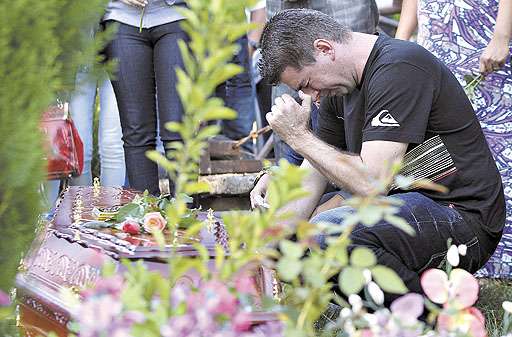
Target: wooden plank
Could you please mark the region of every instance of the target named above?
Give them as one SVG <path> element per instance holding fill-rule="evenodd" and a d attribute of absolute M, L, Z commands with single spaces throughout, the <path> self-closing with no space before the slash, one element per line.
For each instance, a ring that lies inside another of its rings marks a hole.
<path fill-rule="evenodd" d="M 200 174 L 203 175 L 215 174 L 232 173 L 253 173 L 261 171 L 263 168 L 263 163 L 258 160 L 212 160 L 208 162 L 201 163 L 200 168 Z"/>

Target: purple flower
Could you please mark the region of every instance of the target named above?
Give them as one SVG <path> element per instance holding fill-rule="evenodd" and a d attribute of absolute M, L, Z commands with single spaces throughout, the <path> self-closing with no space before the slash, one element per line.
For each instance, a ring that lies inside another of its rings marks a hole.
<path fill-rule="evenodd" d="M 9 306 L 11 305 L 11 301 L 9 295 L 1 290 L 0 291 L 0 307 L 4 307 Z"/>

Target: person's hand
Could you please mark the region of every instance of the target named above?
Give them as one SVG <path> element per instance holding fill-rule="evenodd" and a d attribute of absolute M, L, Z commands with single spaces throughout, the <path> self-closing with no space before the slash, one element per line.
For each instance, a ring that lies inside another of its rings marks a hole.
<path fill-rule="evenodd" d="M 509 51 L 508 40 L 506 39 L 493 38 L 489 43 L 480 57 L 480 64 L 479 71 L 484 74 L 488 74 L 489 73 L 500 69 L 505 63 L 509 55 Z"/>
<path fill-rule="evenodd" d="M 274 132 L 286 143 L 293 147 L 292 143 L 308 131 L 311 108 L 312 97 L 299 90 L 299 96 L 302 100 L 302 104 L 300 105 L 289 95 L 285 94 L 275 99 L 275 105 L 271 107 L 271 112 L 267 113 L 266 116 L 268 122 Z"/>
<path fill-rule="evenodd" d="M 250 193 L 251 208 L 253 209 L 262 207 L 263 208 L 270 208 L 266 201 L 267 192 L 270 181 L 270 174 L 266 173 L 261 177 L 255 186 Z"/>
<path fill-rule="evenodd" d="M 148 3 L 148 1 L 146 0 L 120 0 L 122 3 L 136 7 L 142 8 L 146 6 Z"/>

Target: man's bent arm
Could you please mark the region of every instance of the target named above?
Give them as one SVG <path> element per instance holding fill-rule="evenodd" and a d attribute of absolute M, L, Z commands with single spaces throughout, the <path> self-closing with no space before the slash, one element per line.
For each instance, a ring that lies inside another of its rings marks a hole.
<path fill-rule="evenodd" d="M 316 207 L 326 188 L 327 184 L 327 179 L 319 172 L 306 160 L 304 160 L 300 167 L 307 170 L 308 172 L 302 183 L 303 189 L 308 192 L 308 195 L 298 200 L 289 203 L 281 209 L 284 213 L 289 211 L 294 213 L 294 217 L 287 222 L 295 225 L 299 220 L 308 220 Z"/>
<path fill-rule="evenodd" d="M 364 142 L 362 146 L 361 154 L 359 155 L 342 152 L 315 137 L 311 132 L 307 132 L 300 137 L 297 141 L 291 141 L 289 144 L 293 149 L 305 157 L 316 169 L 330 181 L 339 187 L 344 189 L 357 195 L 368 195 L 373 189 L 373 181 L 383 176 L 389 168 L 389 164 L 398 160 L 402 160 L 407 148 L 408 144 L 388 141 L 374 141 Z"/>

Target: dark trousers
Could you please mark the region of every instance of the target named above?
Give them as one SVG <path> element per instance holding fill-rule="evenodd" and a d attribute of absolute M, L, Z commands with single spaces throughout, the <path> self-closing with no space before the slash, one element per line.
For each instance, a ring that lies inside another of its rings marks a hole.
<path fill-rule="evenodd" d="M 116 36 L 107 47 L 106 51 L 108 59 L 118 59 L 118 67 L 112 82 L 118 105 L 122 130 L 127 174 L 130 187 L 141 191 L 148 190 L 151 194 L 160 195 L 157 164 L 146 157 L 146 152 L 156 148 L 157 127 L 161 138 L 164 144 L 180 139 L 179 134 L 168 131 L 164 126 L 166 122 L 182 120 L 183 108 L 176 89 L 177 78 L 176 73 L 176 68 L 183 68 L 183 63 L 178 45 L 178 40 L 189 40 L 178 21 L 146 29 L 140 32 L 138 27 L 120 24 Z"/>
<path fill-rule="evenodd" d="M 255 119 L 255 111 L 254 98 L 252 88 L 249 60 L 248 45 L 247 35 L 244 35 L 237 40 L 239 49 L 230 62 L 240 66 L 244 69 L 240 73 L 227 80 L 216 88 L 215 96 L 223 99 L 226 106 L 237 112 L 237 118 L 233 120 L 220 120 L 222 134 L 233 140 L 237 140 L 249 135 L 252 129 L 252 125 Z M 252 143 L 246 142 L 243 146 L 247 151 L 252 151 Z"/>
<path fill-rule="evenodd" d="M 383 220 L 370 228 L 361 224 L 356 225 L 350 235 L 351 241 L 349 251 L 358 246 L 363 246 L 372 250 L 376 256 L 378 264 L 387 266 L 394 270 L 402 279 L 411 292 L 422 293 L 420 282 L 420 274 L 427 269 L 439 267 L 444 261 L 447 251 L 447 241 L 450 237 L 455 245 L 465 244 L 467 248 L 466 256 L 461 257 L 459 267 L 473 273 L 483 266 L 496 247 L 498 240 L 491 237 L 481 230 L 476 230 L 469 225 L 455 208 L 437 203 L 417 192 L 411 192 L 393 195 L 404 203 L 396 215 L 407 221 L 417 233 L 414 237 Z M 341 225 L 345 217 L 354 211 L 351 207 L 345 206 L 320 213 L 311 220 L 312 223 L 326 222 Z M 385 295 L 387 305 L 398 296 L 391 294 Z M 320 245 L 326 247 L 325 237 L 319 237 Z"/>

